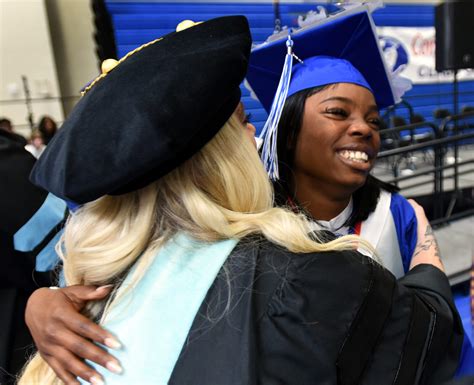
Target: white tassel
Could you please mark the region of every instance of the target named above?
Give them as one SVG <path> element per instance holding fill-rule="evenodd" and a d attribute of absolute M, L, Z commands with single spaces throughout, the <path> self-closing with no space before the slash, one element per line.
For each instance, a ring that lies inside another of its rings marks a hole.
<path fill-rule="evenodd" d="M 277 149 L 277 137 L 278 125 L 287 95 L 291 78 L 293 54 L 292 50 L 293 42 L 289 34 L 286 44 L 287 48 L 284 65 L 279 83 L 269 114 L 268 118 L 258 138 L 263 139 L 261 158 L 271 180 L 279 180 Z"/>

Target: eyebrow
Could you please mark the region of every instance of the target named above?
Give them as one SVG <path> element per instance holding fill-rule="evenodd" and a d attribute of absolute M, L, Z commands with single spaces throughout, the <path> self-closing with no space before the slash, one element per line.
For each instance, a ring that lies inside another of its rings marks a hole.
<path fill-rule="evenodd" d="M 320 104 L 330 101 L 334 101 L 334 100 L 343 102 L 353 104 L 353 101 L 351 99 L 343 97 L 337 96 L 333 96 L 335 97 L 326 98 L 328 99 L 323 100 Z"/>
<path fill-rule="evenodd" d="M 325 99 L 319 103 L 322 104 L 329 101 L 339 101 L 350 104 L 354 104 L 354 103 L 351 99 L 344 97 L 339 96 L 336 96 Z M 378 107 L 374 104 L 368 107 L 368 112 L 370 112 L 374 111 L 379 112 L 379 111 Z"/>

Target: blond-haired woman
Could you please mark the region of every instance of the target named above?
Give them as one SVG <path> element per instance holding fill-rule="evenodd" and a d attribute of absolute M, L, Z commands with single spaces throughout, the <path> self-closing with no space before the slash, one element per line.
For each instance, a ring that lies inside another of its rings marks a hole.
<path fill-rule="evenodd" d="M 448 378 L 454 373 L 461 337 L 446 278 L 436 254 L 436 245 L 420 212 L 420 244 L 412 271 L 400 282 L 376 262 L 354 251 L 358 247 L 371 247 L 354 235 L 331 240 L 327 234 L 310 234 L 311 226 L 304 217 L 274 206 L 272 188 L 237 111 L 240 96 L 239 85 L 244 76 L 250 48 L 250 34 L 244 17 L 225 17 L 195 25 L 141 47 L 92 84 L 52 144 L 47 149 L 33 173 L 33 180 L 57 195 L 83 204 L 69 219 L 59 248 L 68 285 L 113 285 L 112 293 L 104 300 L 88 304 L 84 313 L 119 337 L 123 347 L 102 363 L 109 371 L 79 366 L 63 367 L 56 357 L 45 357 L 55 368 L 57 375 L 38 354 L 27 367 L 19 384 L 76 383 L 75 375 L 95 384 L 213 384 L 326 384 L 436 383 Z M 65 165 L 59 173 L 52 175 L 47 172 L 51 163 Z M 81 346 L 74 347 L 69 357 L 81 356 Z M 118 343 L 102 340 L 107 345 L 118 348 Z"/>

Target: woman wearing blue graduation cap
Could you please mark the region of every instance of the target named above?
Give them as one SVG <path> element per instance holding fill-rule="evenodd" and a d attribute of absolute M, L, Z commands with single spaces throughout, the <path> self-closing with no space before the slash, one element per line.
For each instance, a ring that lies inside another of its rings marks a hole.
<path fill-rule="evenodd" d="M 384 267 L 354 249 L 371 249 L 370 244 L 353 234 L 328 241 L 322 233 L 312 231 L 312 225 L 305 216 L 273 205 L 273 189 L 251 141 L 247 137 L 239 110 L 240 84 L 245 75 L 250 48 L 250 33 L 244 17 L 226 17 L 205 22 L 166 36 L 133 52 L 93 83 L 42 156 L 32 174 L 33 181 L 65 199 L 83 204 L 69 219 L 59 248 L 68 285 L 112 285 L 112 292 L 105 300 L 87 304 L 83 314 L 109 330 L 107 337 L 92 333 L 83 320 L 70 325 L 70 332 L 81 334 L 113 350 L 106 354 L 86 340 L 35 357 L 27 367 L 19 384 L 55 384 L 60 378 L 69 384 L 77 383 L 76 375 L 93 384 L 190 384 L 229 385 L 254 384 L 438 384 L 450 378 L 455 370 L 462 334 L 433 236 L 424 232 L 428 224 L 421 208 L 414 203 L 419 220 L 419 245 L 410 271 L 399 282 Z M 77 363 L 77 356 L 90 359 L 92 367 Z M 51 175 L 51 163 L 62 165 L 60 172 Z"/>
<path fill-rule="evenodd" d="M 388 70 L 379 46 L 374 24 L 366 6 L 358 6 L 327 19 L 321 19 L 294 32 L 289 40 L 285 37 L 256 47 L 252 52 L 247 78 L 252 89 L 269 113 L 269 118 L 262 133 L 264 138 L 263 159 L 274 184 L 278 204 L 292 207 L 296 211 L 304 211 L 313 221 L 314 229 L 325 229 L 336 235 L 356 234 L 369 241 L 376 251 L 378 260 L 399 279 L 409 271 L 417 243 L 417 219 L 413 209 L 406 199 L 397 193 L 398 189 L 370 175 L 380 146 L 381 119 L 378 110 L 394 105 L 411 86 L 409 81 Z M 474 367 L 469 339 L 465 338 L 465 345 L 458 373 L 473 373 Z"/>
<path fill-rule="evenodd" d="M 410 204 L 396 192 L 396 188 L 380 181 L 370 175 L 380 146 L 379 130 L 381 125 L 379 110 L 394 104 L 400 95 L 396 95 L 379 46 L 372 19 L 363 6 L 305 27 L 292 34 L 292 49 L 298 60 L 288 60 L 280 83 L 280 77 L 287 48 L 286 38 L 259 46 L 252 52 L 247 79 L 252 89 L 271 116 L 264 129 L 263 157 L 270 175 L 275 181 L 278 203 L 303 210 L 313 218 L 315 229 L 326 229 L 337 235 L 359 234 L 374 246 L 384 266 L 399 278 L 408 271 L 417 240 L 415 214 Z"/>

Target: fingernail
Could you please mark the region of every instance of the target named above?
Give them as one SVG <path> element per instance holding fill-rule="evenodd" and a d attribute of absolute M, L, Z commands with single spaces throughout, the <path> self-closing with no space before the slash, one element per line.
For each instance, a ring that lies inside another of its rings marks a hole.
<path fill-rule="evenodd" d="M 104 343 L 106 346 L 112 349 L 121 349 L 122 345 L 117 339 L 108 337 L 110 338 L 105 338 Z"/>
<path fill-rule="evenodd" d="M 105 382 L 103 380 L 96 376 L 92 376 L 89 381 L 92 385 L 105 385 Z"/>
<path fill-rule="evenodd" d="M 117 363 L 113 361 L 110 361 L 106 363 L 106 368 L 110 371 L 114 373 L 118 374 L 122 373 L 123 370 L 121 366 Z"/>
<path fill-rule="evenodd" d="M 113 284 L 107 284 L 109 285 L 105 285 L 97 287 L 96 290 L 97 291 L 108 289 L 114 286 Z"/>

